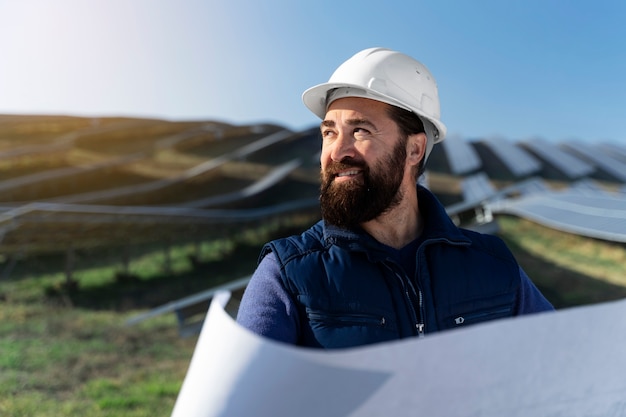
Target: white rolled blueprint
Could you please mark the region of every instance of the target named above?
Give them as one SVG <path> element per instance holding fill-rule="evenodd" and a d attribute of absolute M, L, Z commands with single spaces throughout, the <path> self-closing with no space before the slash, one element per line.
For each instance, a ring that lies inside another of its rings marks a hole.
<path fill-rule="evenodd" d="M 239 326 L 223 309 L 230 295 L 222 292 L 212 302 L 172 414 L 173 417 L 253 416 L 289 417 L 379 416 L 512 417 L 575 417 L 626 416 L 626 300 L 490 322 L 460 330 L 437 333 L 421 339 L 414 338 L 362 347 L 327 351 L 290 346 L 260 337 Z"/>

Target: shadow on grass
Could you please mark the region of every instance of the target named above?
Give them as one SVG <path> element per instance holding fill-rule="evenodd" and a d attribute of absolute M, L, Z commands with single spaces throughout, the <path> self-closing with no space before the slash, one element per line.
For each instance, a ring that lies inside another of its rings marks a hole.
<path fill-rule="evenodd" d="M 254 270 L 261 246 L 240 244 L 235 250 L 219 260 L 206 262 L 199 262 L 190 256 L 191 270 L 187 272 L 154 276 L 147 279 L 132 275 L 118 274 L 114 280 L 107 284 L 95 287 L 81 288 L 79 284 L 75 287 L 52 288 L 47 291 L 48 300 L 52 302 L 63 302 L 74 307 L 97 310 L 105 310 L 126 311 L 134 309 L 153 308 L 236 279 L 251 274 Z"/>
<path fill-rule="evenodd" d="M 188 257 L 191 268 L 188 272 L 180 272 L 172 274 L 163 274 L 146 278 L 118 273 L 114 280 L 99 286 L 81 287 L 79 279 L 72 286 L 50 287 L 46 290 L 47 301 L 54 303 L 60 303 L 74 307 L 96 310 L 126 311 L 136 309 L 153 308 L 249 275 L 254 272 L 262 246 L 267 241 L 282 237 L 301 233 L 306 227 L 300 224 L 295 224 L 290 226 L 284 226 L 266 235 L 253 239 L 254 243 L 239 241 L 232 250 L 222 256 L 219 260 L 207 261 L 200 261 L 192 255 Z"/>
<path fill-rule="evenodd" d="M 568 269 L 532 255 L 514 242 L 506 240 L 507 244 L 524 270 L 549 301 L 558 309 L 617 300 L 626 298 L 626 287 L 613 284 Z"/>
<path fill-rule="evenodd" d="M 201 238 L 178 236 L 168 242 L 163 240 L 145 243 L 138 242 L 128 243 L 121 242 L 116 245 L 110 246 L 84 248 L 80 246 L 82 242 L 78 241 L 73 249 L 73 273 L 85 268 L 93 269 L 114 266 L 122 267 L 125 256 L 130 261 L 157 253 L 164 253 L 169 249 L 179 246 L 189 246 L 220 241 L 227 241 L 246 232 L 249 228 L 241 227 L 232 227 L 230 228 L 222 228 L 214 233 Z M 7 256 L 0 261 L 0 283 L 32 279 L 43 275 L 66 274 L 67 270 L 67 250 L 61 246 L 57 252 L 47 253 L 37 253 L 15 254 Z"/>

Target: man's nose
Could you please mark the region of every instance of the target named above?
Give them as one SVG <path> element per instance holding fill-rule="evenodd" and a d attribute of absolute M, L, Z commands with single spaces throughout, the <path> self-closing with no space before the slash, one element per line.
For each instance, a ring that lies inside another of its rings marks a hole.
<path fill-rule="evenodd" d="M 355 139 L 351 135 L 344 132 L 339 132 L 336 140 L 334 141 L 332 150 L 330 155 L 333 161 L 338 162 L 342 161 L 347 157 L 354 158 L 356 153 L 355 144 Z"/>

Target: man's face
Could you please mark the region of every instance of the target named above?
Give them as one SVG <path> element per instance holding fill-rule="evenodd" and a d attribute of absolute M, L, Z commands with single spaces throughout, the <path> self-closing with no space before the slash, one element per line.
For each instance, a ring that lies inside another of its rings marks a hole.
<path fill-rule="evenodd" d="M 321 166 L 321 190 L 320 201 L 323 218 L 329 223 L 340 227 L 351 228 L 375 218 L 398 204 L 402 199 L 401 184 L 405 175 L 406 153 L 406 140 L 403 140 L 396 124 L 387 114 L 387 104 L 372 100 L 360 98 L 342 98 L 332 103 L 321 126 L 322 139 Z"/>

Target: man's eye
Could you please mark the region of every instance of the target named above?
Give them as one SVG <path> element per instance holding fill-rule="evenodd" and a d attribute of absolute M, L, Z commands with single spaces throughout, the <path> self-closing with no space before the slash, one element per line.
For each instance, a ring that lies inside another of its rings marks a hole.
<path fill-rule="evenodd" d="M 353 132 L 354 132 L 355 135 L 367 135 L 371 133 L 366 129 L 360 127 L 356 127 L 358 128 L 355 128 Z"/>
<path fill-rule="evenodd" d="M 334 135 L 334 131 L 330 130 L 325 130 L 321 132 L 321 134 L 323 138 L 330 137 Z"/>

